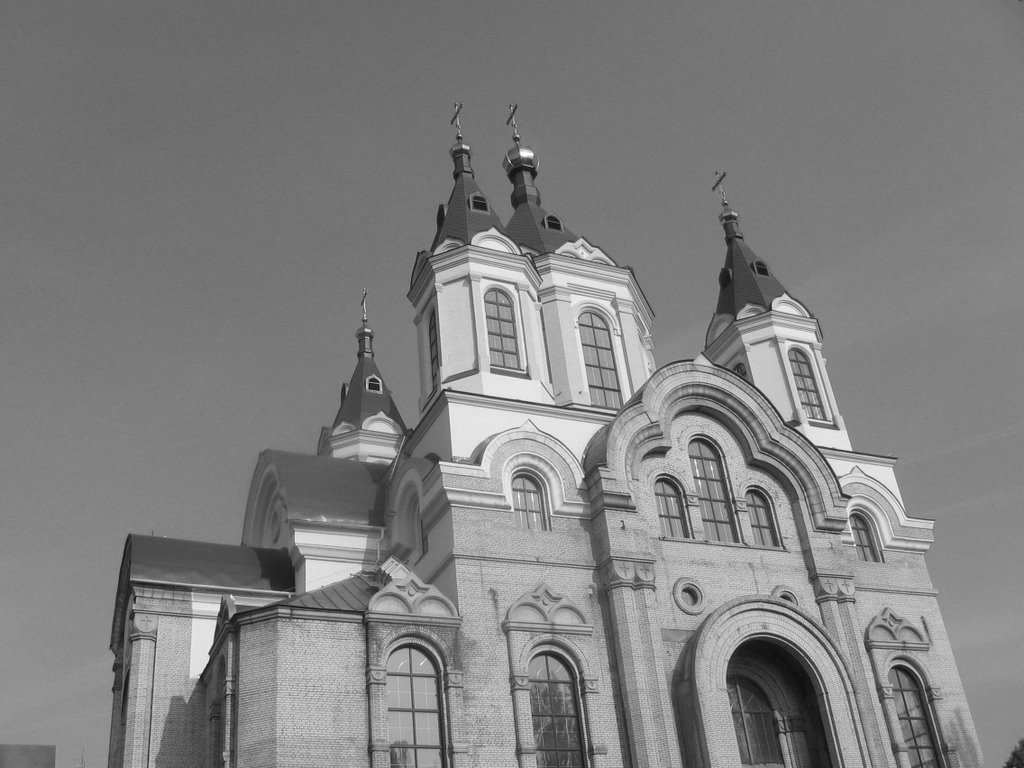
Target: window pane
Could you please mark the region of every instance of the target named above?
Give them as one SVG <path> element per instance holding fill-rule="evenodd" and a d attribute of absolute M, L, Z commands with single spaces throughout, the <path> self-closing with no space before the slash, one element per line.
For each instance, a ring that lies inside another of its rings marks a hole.
<path fill-rule="evenodd" d="M 776 730 L 774 713 L 765 696 L 751 681 L 741 678 L 729 678 L 728 683 L 734 726 L 742 764 L 782 763 L 782 759 L 778 736 Z"/>
<path fill-rule="evenodd" d="M 514 312 L 511 299 L 502 291 L 491 289 L 486 292 L 484 297 L 485 313 L 491 364 L 495 366 L 516 369 L 520 368 L 518 345 L 514 320 Z"/>
<path fill-rule="evenodd" d="M 579 318 L 579 331 L 587 378 L 592 404 L 607 407 L 621 407 L 621 396 L 619 382 L 615 366 L 611 335 L 606 322 L 594 312 L 585 312 Z"/>
<path fill-rule="evenodd" d="M 732 542 L 738 541 L 733 513 L 727 495 L 724 474 L 717 452 L 707 443 L 701 440 L 693 440 L 689 447 L 689 455 L 706 535 L 709 540 Z"/>
<path fill-rule="evenodd" d="M 531 696 L 532 720 L 537 751 L 537 766 L 583 766 L 582 741 L 576 695 L 576 683 L 570 668 L 559 659 L 549 654 L 540 654 L 532 659 L 529 666 Z"/>
<path fill-rule="evenodd" d="M 527 475 L 518 475 L 513 478 L 512 488 L 513 494 L 513 509 L 517 527 L 534 530 L 547 530 L 547 517 L 545 513 L 544 496 L 539 484 Z"/>
<path fill-rule="evenodd" d="M 421 768 L 428 766 L 443 768 L 442 739 L 442 726 L 438 696 L 439 682 L 437 671 L 433 661 L 419 649 L 408 646 L 395 650 L 388 661 L 387 691 L 388 695 L 388 718 L 391 764 L 394 768 Z"/>
<path fill-rule="evenodd" d="M 797 349 L 791 349 L 788 354 L 800 401 L 809 418 L 821 421 L 826 420 L 826 414 L 810 362 L 805 353 Z"/>
<path fill-rule="evenodd" d="M 755 541 L 758 545 L 766 547 L 778 547 L 779 543 L 768 500 L 760 493 L 752 491 L 746 495 L 746 499 L 752 530 Z"/>

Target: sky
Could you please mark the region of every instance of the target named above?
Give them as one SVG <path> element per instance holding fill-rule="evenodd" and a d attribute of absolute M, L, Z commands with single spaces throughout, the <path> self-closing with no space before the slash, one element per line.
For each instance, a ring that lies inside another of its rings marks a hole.
<path fill-rule="evenodd" d="M 0 599 L 0 742 L 57 744 L 57 766 L 105 765 L 112 679 L 109 637 L 120 557 L 130 531 L 237 544 L 256 455 L 265 448 L 312 452 L 354 364 L 361 289 L 366 286 L 378 362 L 408 423 L 417 420 L 413 312 L 405 296 L 415 253 L 431 245 L 436 208 L 451 192 L 451 105 L 458 100 L 478 182 L 507 219 L 509 186 L 499 166 L 512 137 L 504 122 L 509 102 L 519 102 L 519 132 L 541 159 L 538 181 L 546 209 L 635 272 L 654 310 L 658 364 L 697 356 L 714 307 L 724 250 L 712 173 L 721 167 L 748 244 L 820 319 L 829 373 L 856 450 L 894 456 L 908 513 L 937 521 L 928 562 L 989 766 L 999 766 L 1024 732 L 1022 566 L 1024 291 L 1024 4 L 1016 0 L 616 2 L 181 2 L 5 0 L 0 9 L 0 579 L 8 587 Z"/>

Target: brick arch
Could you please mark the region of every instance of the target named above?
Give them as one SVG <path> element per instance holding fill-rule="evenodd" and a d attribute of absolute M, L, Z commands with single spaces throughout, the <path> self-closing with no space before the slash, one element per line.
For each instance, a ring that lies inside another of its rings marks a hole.
<path fill-rule="evenodd" d="M 864 768 L 869 762 L 851 677 L 846 660 L 838 647 L 819 625 L 782 600 L 751 596 L 730 601 L 709 615 L 687 646 L 675 687 L 675 698 L 684 750 L 692 764 L 701 768 L 739 768 L 739 756 L 731 729 L 732 717 L 726 682 L 730 662 L 740 647 L 752 640 L 764 640 L 777 647 L 799 665 L 814 688 L 834 768 Z"/>
<path fill-rule="evenodd" d="M 725 370 L 703 363 L 686 361 L 669 364 L 656 371 L 641 391 L 639 401 L 635 400 L 620 413 L 603 434 L 598 434 L 588 447 L 583 464 L 588 474 L 602 465 L 610 469 L 623 492 L 636 455 L 664 444 L 675 420 L 688 412 L 700 413 L 718 422 L 735 437 L 748 462 L 773 476 L 793 499 L 806 507 L 813 526 L 820 530 L 840 532 L 846 527 L 845 496 L 832 469 L 822 454 L 803 435 L 786 425 L 776 409 L 756 388 Z"/>

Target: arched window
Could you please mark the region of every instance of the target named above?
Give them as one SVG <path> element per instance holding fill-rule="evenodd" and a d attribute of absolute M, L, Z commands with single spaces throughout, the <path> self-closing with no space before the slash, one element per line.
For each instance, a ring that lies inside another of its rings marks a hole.
<path fill-rule="evenodd" d="M 936 741 L 932 728 L 927 704 L 918 681 L 908 670 L 902 667 L 893 667 L 889 673 L 889 680 L 893 687 L 896 709 L 903 740 L 908 752 L 911 768 L 937 768 L 939 764 L 936 752 Z"/>
<path fill-rule="evenodd" d="M 717 451 L 708 443 L 702 440 L 693 440 L 689 446 L 689 454 L 706 537 L 709 541 L 738 542 L 732 506 L 728 496 L 723 466 Z"/>
<path fill-rule="evenodd" d="M 486 212 L 490 211 L 488 201 L 480 194 L 474 194 L 469 197 L 468 201 L 470 209 L 476 211 Z"/>
<path fill-rule="evenodd" d="M 662 536 L 669 538 L 689 538 L 685 515 L 685 506 L 680 491 L 675 484 L 664 478 L 658 478 L 654 487 L 654 492 L 657 503 Z"/>
<path fill-rule="evenodd" d="M 774 714 L 766 696 L 753 682 L 741 677 L 732 677 L 727 680 L 728 690 L 736 735 L 742 764 L 763 766 L 783 763 Z"/>
<path fill-rule="evenodd" d="M 563 231 L 563 226 L 559 218 L 554 215 L 549 214 L 542 219 L 542 226 L 549 229 L 557 231 Z"/>
<path fill-rule="evenodd" d="M 371 376 L 366 379 L 365 384 L 366 390 L 377 393 L 383 393 L 383 385 L 382 381 L 378 376 Z"/>
<path fill-rule="evenodd" d="M 511 300 L 507 294 L 496 289 L 490 289 L 485 293 L 484 301 L 490 359 L 490 365 L 498 367 L 519 370 L 520 366 L 513 305 Z"/>
<path fill-rule="evenodd" d="M 436 311 L 431 311 L 428 321 L 428 336 L 429 352 L 431 375 L 431 392 L 438 387 L 439 379 L 440 348 L 438 335 Z"/>
<path fill-rule="evenodd" d="M 390 746 L 390 764 L 392 768 L 444 768 L 444 757 L 439 678 L 438 672 L 432 660 L 420 650 L 411 646 L 405 646 L 394 651 L 388 659 L 387 678 L 388 727 Z"/>
<path fill-rule="evenodd" d="M 539 483 L 530 476 L 525 474 L 518 474 L 512 480 L 513 508 L 517 526 L 524 529 L 535 530 L 548 530 L 548 523 L 543 492 Z"/>
<path fill-rule="evenodd" d="M 855 513 L 850 515 L 850 526 L 859 559 L 866 562 L 881 562 L 881 556 L 871 525 L 863 515 Z"/>
<path fill-rule="evenodd" d="M 754 541 L 758 546 L 779 548 L 779 540 L 770 503 L 766 496 L 758 491 L 751 490 L 746 495 L 746 500 Z"/>
<path fill-rule="evenodd" d="M 555 655 L 546 653 L 534 657 L 528 667 L 533 730 L 536 743 L 538 768 L 557 767 L 581 768 L 585 766 L 582 734 L 575 676 L 571 668 Z"/>
<path fill-rule="evenodd" d="M 579 318 L 579 330 L 591 400 L 594 405 L 617 408 L 622 405 L 622 401 L 618 378 L 615 366 L 611 335 L 607 322 L 599 315 L 593 312 L 583 312 Z"/>
<path fill-rule="evenodd" d="M 788 354 L 800 401 L 809 419 L 823 421 L 827 418 L 822 400 L 810 362 L 806 354 L 802 350 L 791 348 Z"/>

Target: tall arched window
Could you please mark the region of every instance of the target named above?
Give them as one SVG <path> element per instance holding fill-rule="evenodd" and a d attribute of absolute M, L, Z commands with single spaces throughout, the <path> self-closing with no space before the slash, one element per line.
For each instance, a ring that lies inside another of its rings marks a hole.
<path fill-rule="evenodd" d="M 388 728 L 390 744 L 390 763 L 392 768 L 444 768 L 444 757 L 439 678 L 438 672 L 432 660 L 420 650 L 412 646 L 405 646 L 394 651 L 388 659 L 387 675 Z"/>
<path fill-rule="evenodd" d="M 871 525 L 863 515 L 855 513 L 850 515 L 850 526 L 859 560 L 867 562 L 881 562 L 881 555 Z"/>
<path fill-rule="evenodd" d="M 518 474 L 512 480 L 513 508 L 517 526 L 524 529 L 535 530 L 547 530 L 548 524 L 543 492 L 539 483 L 531 476 L 524 474 Z"/>
<path fill-rule="evenodd" d="M 519 370 L 520 363 L 513 305 L 508 295 L 501 290 L 491 289 L 485 292 L 484 301 L 490 361 L 491 366 Z"/>
<path fill-rule="evenodd" d="M 615 365 L 611 334 L 607 322 L 595 312 L 583 312 L 579 318 L 579 331 L 591 400 L 594 405 L 617 408 L 623 404 Z"/>
<path fill-rule="evenodd" d="M 436 311 L 431 311 L 428 321 L 428 337 L 431 378 L 432 391 L 437 388 L 439 381 L 440 348 L 438 335 Z"/>
<path fill-rule="evenodd" d="M 670 538 L 689 538 L 685 515 L 685 508 L 681 493 L 674 483 L 664 478 L 658 478 L 654 487 L 654 492 L 657 503 L 662 536 Z"/>
<path fill-rule="evenodd" d="M 538 768 L 558 767 L 581 768 L 585 766 L 582 734 L 578 703 L 576 680 L 571 668 L 554 654 L 545 653 L 534 657 L 528 667 L 533 730 L 536 743 Z"/>
<path fill-rule="evenodd" d="M 758 491 L 751 490 L 746 495 L 746 500 L 754 542 L 760 546 L 767 547 L 779 547 L 779 540 L 770 503 L 766 496 Z"/>
<path fill-rule="evenodd" d="M 932 728 L 927 704 L 918 681 L 908 670 L 902 667 L 893 667 L 889 673 L 889 680 L 893 687 L 896 709 L 903 740 L 908 752 L 911 768 L 937 768 L 939 764 L 936 751 L 936 741 Z"/>
<path fill-rule="evenodd" d="M 809 419 L 823 421 L 827 418 L 823 403 L 809 359 L 803 351 L 792 347 L 788 354 L 800 401 Z"/>
<path fill-rule="evenodd" d="M 782 765 L 783 761 L 776 728 L 775 716 L 766 696 L 753 682 L 741 677 L 732 677 L 727 680 L 728 690 L 738 745 L 742 764 L 763 766 L 770 765 Z"/>
<path fill-rule="evenodd" d="M 706 537 L 710 541 L 737 542 L 738 538 L 732 506 L 728 494 L 722 463 L 717 451 L 708 443 L 702 440 L 693 440 L 689 446 L 689 454 Z"/>

